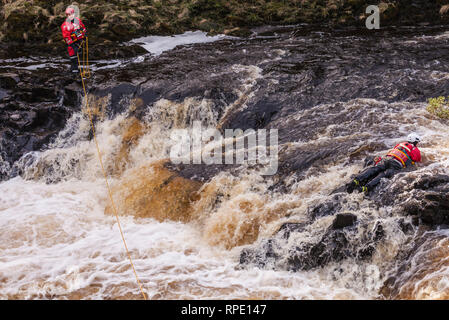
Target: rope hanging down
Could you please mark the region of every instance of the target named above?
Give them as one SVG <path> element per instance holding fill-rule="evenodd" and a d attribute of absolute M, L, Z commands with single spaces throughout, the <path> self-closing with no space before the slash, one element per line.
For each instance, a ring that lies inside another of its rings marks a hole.
<path fill-rule="evenodd" d="M 83 41 L 81 45 L 83 49 L 83 60 L 81 61 L 78 53 L 78 61 L 80 69 L 80 75 L 82 83 L 84 94 L 85 99 L 92 130 L 101 168 L 103 173 L 108 191 L 109 196 L 112 206 L 113 210 L 119 229 L 124 246 L 134 274 L 144 300 L 148 300 L 144 292 L 140 281 L 136 271 L 129 251 L 126 242 L 122 228 L 120 222 L 115 204 L 113 200 L 112 193 L 107 177 L 106 171 L 105 171 L 97 139 L 91 110 L 88 103 L 88 98 L 85 85 L 84 79 L 88 79 L 91 75 L 88 60 L 88 40 L 87 36 L 85 41 Z"/>
<path fill-rule="evenodd" d="M 80 46 L 82 49 L 82 60 L 80 60 L 79 50 L 77 53 L 78 63 L 80 75 L 82 80 L 84 79 L 88 79 L 92 76 L 91 75 L 88 58 L 88 37 L 86 37 L 82 42 Z"/>

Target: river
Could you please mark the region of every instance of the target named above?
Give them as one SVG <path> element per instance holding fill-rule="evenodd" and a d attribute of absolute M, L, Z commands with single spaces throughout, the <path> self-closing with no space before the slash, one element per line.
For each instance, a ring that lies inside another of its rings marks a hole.
<path fill-rule="evenodd" d="M 380 191 L 371 199 L 358 193 L 342 193 L 338 199 L 332 193 L 362 168 L 365 156 L 381 155 L 414 130 L 422 136 L 423 163 L 414 171 L 395 178 L 395 189 L 405 200 L 414 196 L 414 191 L 398 189 L 406 179 L 417 180 L 425 176 L 449 175 L 449 125 L 426 111 L 427 99 L 446 94 L 449 88 L 449 31 L 443 27 L 402 27 L 373 32 L 350 29 L 333 30 L 300 26 L 258 28 L 249 39 L 219 37 L 209 41 L 164 49 L 168 39 L 150 39 L 164 44 L 143 44 L 157 53 L 127 60 L 93 61 L 94 76 L 88 83 L 96 118 L 96 132 L 126 240 L 144 291 L 149 299 L 443 299 L 449 297 L 449 234 L 445 227 L 414 226 L 406 233 L 399 225 L 413 221 L 411 217 L 398 214 L 395 201 L 379 204 L 385 195 Z M 111 208 L 85 109 L 80 107 L 67 121 L 64 129 L 44 148 L 25 155 L 14 164 L 8 164 L 0 158 L 3 170 L 21 172 L 0 183 L 0 299 L 141 299 Z M 230 169 L 225 166 L 178 168 L 174 177 L 164 164 L 169 155 L 171 130 L 190 128 L 195 120 L 210 128 L 279 129 L 280 164 L 276 176 L 263 176 L 257 168 L 247 167 Z M 379 224 L 383 225 L 383 237 L 366 260 L 349 254 L 343 259 L 332 259 L 321 265 L 292 271 L 282 256 L 288 256 L 292 247 L 319 242 L 332 223 L 334 215 L 311 216 L 311 210 L 321 203 L 339 203 L 337 212 L 357 214 L 359 225 L 345 233 L 349 244 L 363 247 L 366 243 L 365 236 Z M 305 227 L 286 240 L 279 239 L 276 253 L 281 258 L 263 265 L 240 263 L 242 249 L 259 249 L 286 222 L 304 223 Z M 61 70 L 65 60 L 33 61 L 20 59 L 2 62 L 0 67 L 9 71 L 24 67 L 29 72 Z M 391 192 L 386 181 L 379 188 Z"/>

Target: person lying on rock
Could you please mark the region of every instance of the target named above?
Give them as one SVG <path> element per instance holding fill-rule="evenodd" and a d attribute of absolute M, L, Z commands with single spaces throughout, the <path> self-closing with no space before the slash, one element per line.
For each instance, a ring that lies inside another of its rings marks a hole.
<path fill-rule="evenodd" d="M 367 193 L 375 187 L 379 183 L 382 178 L 390 178 L 403 169 L 411 166 L 421 161 L 421 153 L 417 146 L 421 139 L 417 133 L 410 133 L 406 142 L 402 142 L 398 144 L 383 158 L 379 157 L 375 160 L 375 165 L 365 169 L 357 175 L 355 177 L 351 182 L 346 185 L 346 191 L 351 194 L 355 188 L 359 191 Z"/>
<path fill-rule="evenodd" d="M 62 33 L 64 40 L 68 46 L 68 52 L 70 57 L 71 63 L 71 67 L 70 71 L 75 73 L 80 71 L 77 69 L 79 68 L 78 57 L 78 52 L 82 44 L 82 40 L 86 37 L 87 30 L 82 21 L 76 16 L 74 7 L 69 6 L 65 12 L 67 18 L 65 22 L 61 26 Z"/>

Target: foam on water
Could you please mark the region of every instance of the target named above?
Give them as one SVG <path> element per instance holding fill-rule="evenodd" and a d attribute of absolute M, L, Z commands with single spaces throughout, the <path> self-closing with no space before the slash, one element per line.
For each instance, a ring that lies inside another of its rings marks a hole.
<path fill-rule="evenodd" d="M 388 237 L 376 252 L 371 263 L 356 263 L 350 259 L 312 271 L 289 272 L 238 267 L 239 254 L 244 246 L 257 244 L 273 234 L 283 222 L 299 222 L 307 217 L 307 209 L 322 200 L 347 177 L 359 170 L 361 164 L 347 165 L 338 163 L 325 168 L 321 173 L 307 174 L 305 179 L 296 182 L 293 176 L 287 182 L 293 192 L 284 194 L 266 192 L 270 182 L 251 170 L 237 177 L 224 173 L 218 175 L 199 190 L 200 199 L 192 204 L 195 219 L 179 222 L 151 217 L 137 218 L 129 214 L 132 208 L 120 204 L 120 197 L 127 197 L 126 192 L 115 193 L 124 232 L 138 273 L 148 297 L 154 299 L 345 299 L 376 298 L 385 278 L 383 272 L 406 240 L 395 228 L 396 224 L 386 211 L 371 209 L 369 203 L 356 193 L 349 198 L 360 204 L 359 219 L 375 218 L 386 227 Z M 108 200 L 93 141 L 88 140 L 89 123 L 83 114 L 75 114 L 49 150 L 34 155 L 35 161 L 32 165 L 23 163 L 24 176 L 35 181 L 15 178 L 0 184 L 0 280 L 1 298 L 68 299 L 141 298 L 125 253 L 114 217 L 104 213 Z M 143 165 L 155 163 L 166 157 L 169 146 L 163 143 L 169 135 L 168 128 L 188 127 L 192 117 L 174 117 L 199 108 L 212 126 L 218 124 L 211 102 L 187 99 L 181 103 L 159 100 L 146 120 L 151 126 L 142 123 L 143 132 L 128 151 L 128 162 L 122 178 L 115 168 L 123 137 L 129 134 L 129 122 L 124 115 L 97 123 L 98 139 L 111 184 L 114 188 L 125 182 L 138 189 L 139 178 L 132 173 L 145 173 L 140 169 Z M 410 104 L 407 108 L 413 112 L 416 129 L 422 134 L 425 142 L 422 149 L 435 158 L 435 168 L 440 170 L 448 165 L 449 151 L 447 140 L 448 129 L 437 119 L 429 118 L 422 105 Z M 406 127 L 412 112 L 399 118 L 395 111 L 400 105 L 390 104 L 385 111 L 385 102 L 368 99 L 358 99 L 344 104 L 342 112 L 352 113 L 360 109 L 362 117 L 371 117 L 383 110 L 382 121 L 404 123 L 404 136 L 410 128 Z M 332 222 L 332 217 L 324 217 L 316 221 L 290 240 L 305 243 L 318 241 L 324 231 Z M 345 131 L 334 127 L 316 137 L 323 142 L 345 138 Z M 307 115 L 324 114 L 322 110 L 328 110 L 327 116 L 333 117 L 333 105 L 322 105 L 297 113 L 306 121 Z M 242 83 L 242 98 L 252 94 L 254 82 Z M 143 187 L 148 189 L 151 184 L 163 185 L 150 173 Z M 375 132 L 366 136 L 367 141 L 380 139 Z M 49 177 L 61 182 L 48 185 L 44 183 Z M 316 144 L 316 139 L 295 145 Z M 385 144 L 391 144 L 395 141 L 384 137 Z M 260 72 L 250 69 L 256 79 Z M 74 158 L 79 169 L 72 169 Z M 217 204 L 220 195 L 227 195 Z"/>
<path fill-rule="evenodd" d="M 212 42 L 224 39 L 229 37 L 225 36 L 225 35 L 207 36 L 207 33 L 200 31 L 189 31 L 182 34 L 171 36 L 155 36 L 143 37 L 132 40 L 131 42 L 139 44 L 149 52 L 157 56 L 166 51 L 173 49 L 177 46 L 181 45 L 185 45 L 199 43 L 205 43 Z"/>
<path fill-rule="evenodd" d="M 15 178 L 0 184 L 0 224 L 2 231 L 0 238 L 0 273 L 2 298 L 67 299 L 141 298 L 125 253 L 114 217 L 103 213 L 108 201 L 93 141 L 87 140 L 89 128 L 87 120 L 82 114 L 75 114 L 48 151 L 34 154 L 35 162 L 22 164 L 26 177 L 32 181 Z M 287 217 L 292 215 L 297 219 L 304 215 L 307 205 L 338 183 L 339 167 L 334 167 L 322 176 L 313 177 L 297 184 L 295 194 L 279 195 L 266 193 L 268 185 L 255 171 L 236 177 L 226 174 L 219 175 L 201 189 L 201 200 L 195 203 L 193 209 L 199 214 L 197 219 L 184 223 L 167 220 L 160 221 L 150 218 L 135 218 L 124 213 L 130 209 L 125 207 L 119 212 L 125 236 L 147 296 L 154 299 L 236 299 L 262 298 L 269 299 L 371 298 L 376 295 L 378 280 L 372 290 L 368 290 L 354 280 L 351 288 L 345 280 L 335 281 L 333 274 L 334 265 L 315 271 L 293 273 L 282 271 L 263 270 L 251 267 L 238 269 L 238 261 L 242 246 L 255 243 L 271 235 Z M 159 143 L 167 140 L 167 128 L 186 127 L 191 117 L 181 117 L 173 124 L 173 116 L 165 119 L 161 115 L 202 108 L 202 116 L 209 114 L 208 121 L 213 125 L 217 124 L 211 105 L 206 101 L 187 100 L 180 103 L 159 101 L 147 120 L 152 123 L 129 152 L 129 167 L 122 175 L 129 178 L 132 185 L 137 185 L 130 172 L 147 163 L 153 163 L 164 157 L 168 146 Z M 96 130 L 104 162 L 110 173 L 110 183 L 116 187 L 124 180 L 113 170 L 128 123 L 123 114 L 113 119 L 99 122 Z M 339 274 L 340 279 L 365 272 L 367 266 L 358 266 L 356 270 L 351 269 Z M 244 80 L 241 91 L 242 97 L 250 96 L 254 83 Z M 321 219 L 312 229 L 321 230 L 331 222 Z M 218 194 L 229 194 L 219 207 L 214 206 Z M 303 235 L 305 239 L 319 236 L 315 231 Z M 48 185 L 44 183 L 47 178 L 60 182 Z M 152 150 L 150 142 L 162 145 Z M 79 168 L 73 170 L 73 159 Z"/>
<path fill-rule="evenodd" d="M 0 184 L 0 226 L 2 230 L 0 241 L 2 254 L 0 258 L 1 298 L 70 299 L 77 298 L 96 299 L 128 297 L 140 298 L 114 218 L 103 214 L 106 192 L 103 183 L 72 181 L 51 185 L 16 178 Z M 135 219 L 122 217 L 121 222 L 136 268 L 148 297 L 153 299 L 194 298 L 206 299 L 257 298 L 364 298 L 346 287 L 326 283 L 326 276 L 317 271 L 306 275 L 257 269 L 239 270 L 235 268 L 239 250 L 224 251 L 210 246 L 203 241 L 198 229 L 194 225 L 171 222 L 157 222 L 151 219 Z"/>

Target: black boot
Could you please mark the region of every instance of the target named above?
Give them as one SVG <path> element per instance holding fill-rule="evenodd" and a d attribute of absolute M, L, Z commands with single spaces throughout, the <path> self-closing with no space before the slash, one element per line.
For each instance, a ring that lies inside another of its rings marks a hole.
<path fill-rule="evenodd" d="M 346 190 L 348 193 L 352 193 L 354 189 L 358 188 L 360 185 L 360 184 L 359 180 L 355 178 L 355 179 L 346 185 Z"/>
<path fill-rule="evenodd" d="M 70 72 L 74 73 L 78 73 L 79 71 L 78 64 L 78 60 L 76 56 L 75 58 L 71 58 L 71 67 Z"/>

